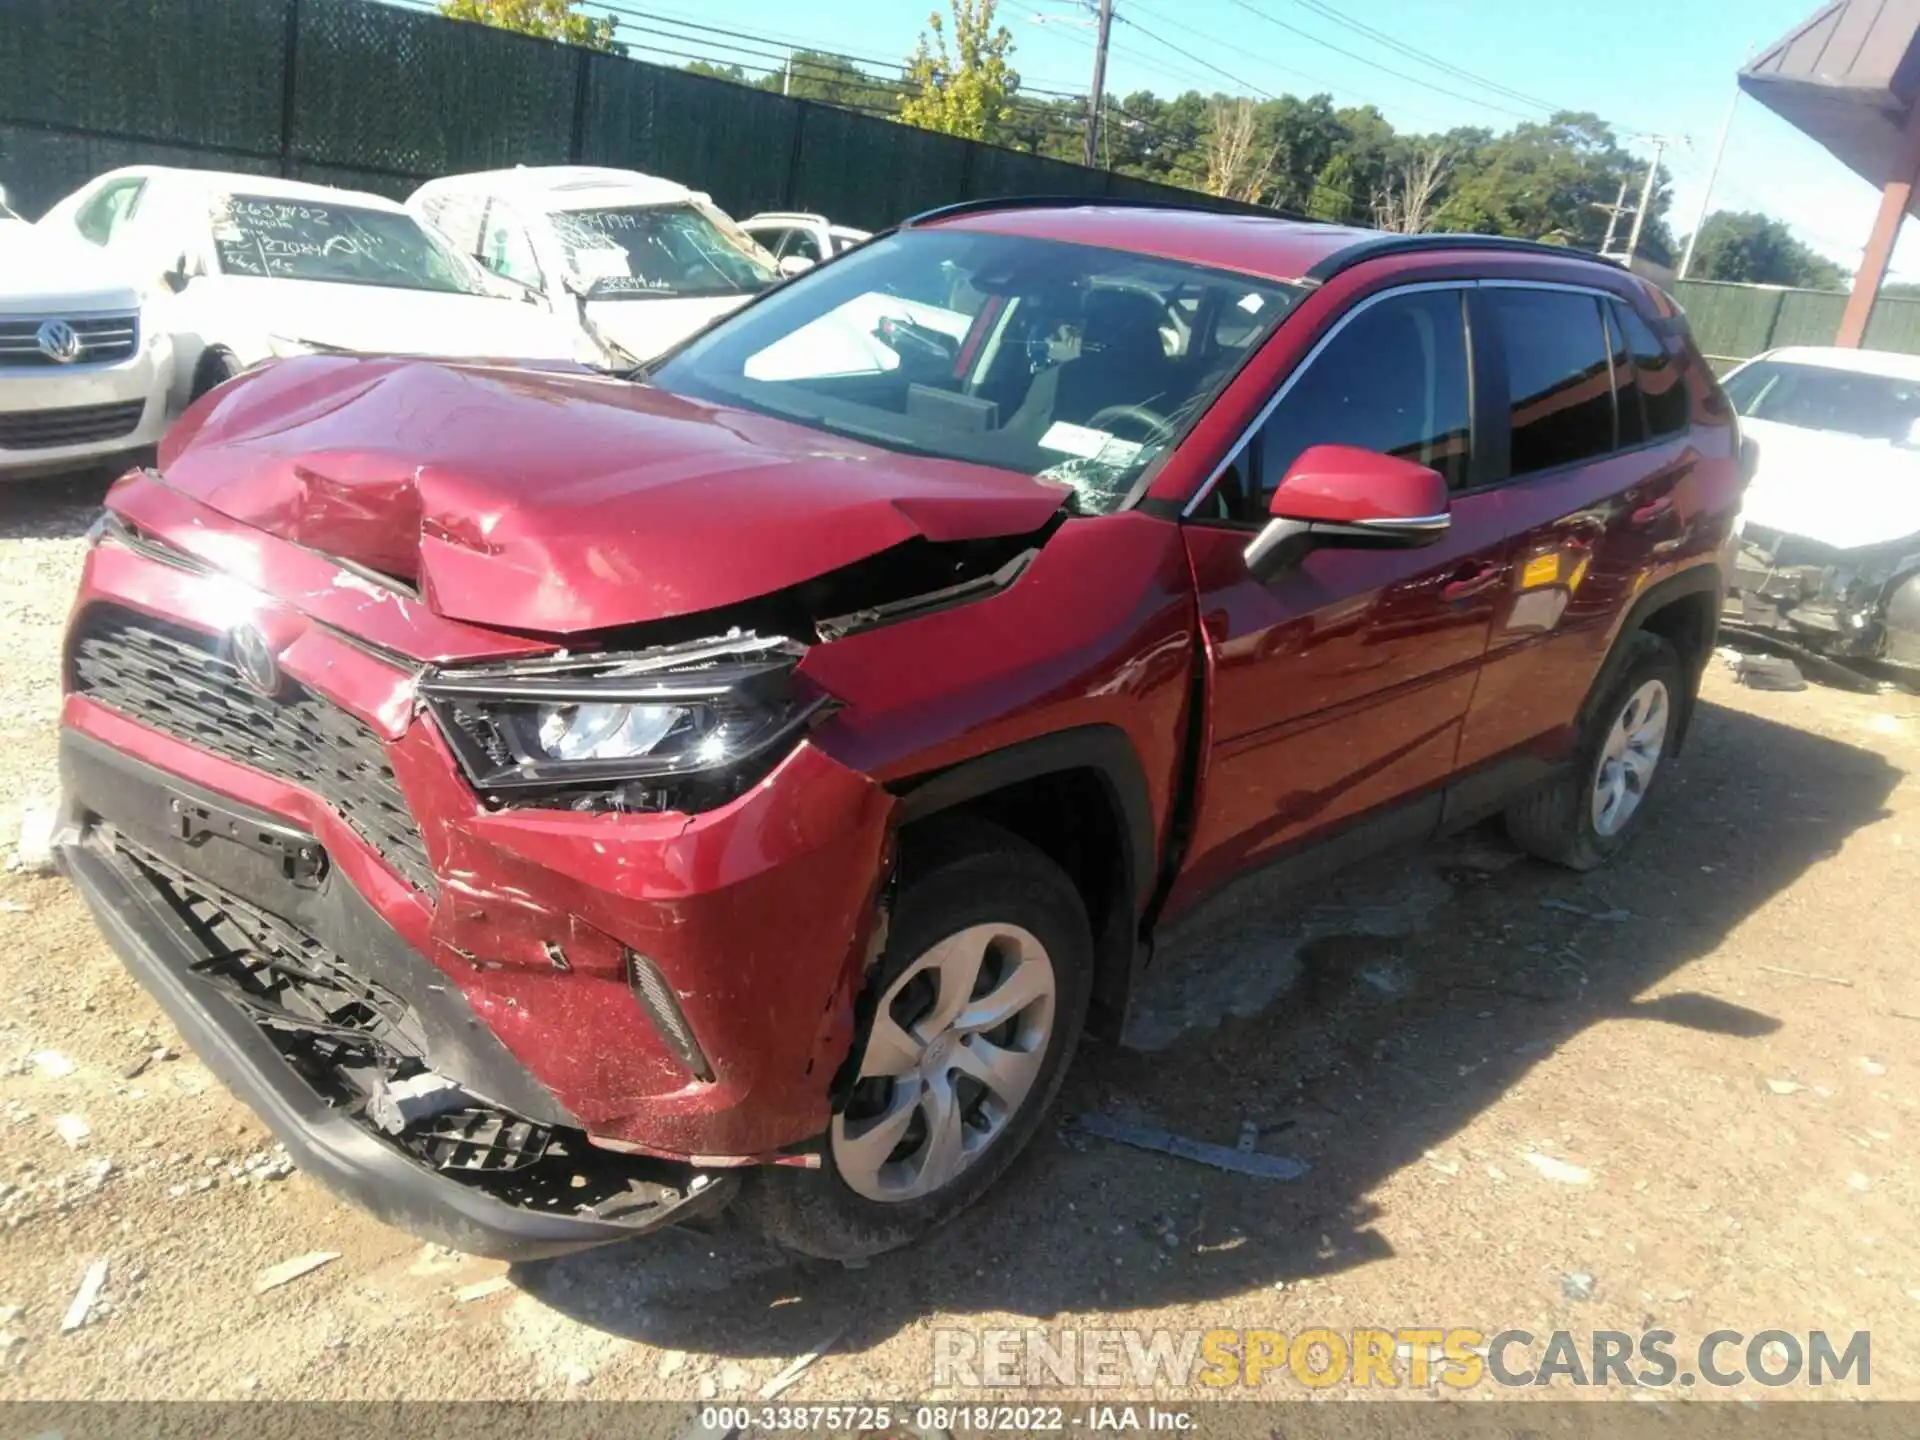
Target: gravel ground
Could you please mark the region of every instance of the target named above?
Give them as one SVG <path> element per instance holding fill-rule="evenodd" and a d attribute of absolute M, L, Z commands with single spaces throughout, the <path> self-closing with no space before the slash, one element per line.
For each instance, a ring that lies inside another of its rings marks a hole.
<path fill-rule="evenodd" d="M 1241 895 L 1229 920 L 1187 935 L 1162 959 L 1128 1048 L 1085 1051 L 1068 1083 L 1062 1113 L 1101 1111 L 1232 1146 L 1246 1121 L 1263 1127 L 1262 1147 L 1312 1164 L 1299 1184 L 1243 1177 L 1049 1128 L 991 1200 L 921 1247 L 856 1269 L 786 1262 L 731 1227 L 514 1269 L 414 1242 L 345 1207 L 286 1166 L 261 1128 L 192 1057 L 100 941 L 63 881 L 0 874 L 0 1398 L 749 1398 L 793 1357 L 839 1337 L 781 1400 L 929 1397 L 934 1327 L 1409 1327 L 1676 1330 L 1683 1346 L 1714 1329 L 1873 1331 L 1872 1397 L 1920 1397 L 1920 1190 L 1913 1165 L 1920 994 L 1911 959 L 1920 905 L 1920 699 L 1738 690 L 1716 664 L 1694 737 L 1631 856 L 1586 878 L 1519 859 L 1490 832 L 1356 870 L 1307 896 Z M 0 498 L 0 836 L 53 784 L 57 641 L 99 483 L 9 488 Z M 86 1325 L 64 1334 L 62 1316 L 99 1262 L 105 1277 Z M 318 1251 L 332 1259 L 263 1292 L 263 1271 Z M 1276 1374 L 1268 1394 L 1302 1393 Z"/>

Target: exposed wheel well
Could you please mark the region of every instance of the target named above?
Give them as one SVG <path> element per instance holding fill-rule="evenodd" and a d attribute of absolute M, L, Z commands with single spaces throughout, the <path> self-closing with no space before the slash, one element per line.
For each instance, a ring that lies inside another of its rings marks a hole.
<path fill-rule="evenodd" d="M 1094 942 L 1097 966 L 1088 1028 L 1095 1034 L 1114 1039 L 1122 1022 L 1137 940 L 1134 892 L 1126 820 L 1108 775 L 1089 765 L 1027 777 L 908 822 L 900 832 L 902 866 L 910 873 L 916 845 L 966 817 L 984 820 L 1028 841 L 1061 867 L 1074 884 L 1086 908 Z"/>
<path fill-rule="evenodd" d="M 1719 617 L 1718 592 L 1714 590 L 1695 590 L 1676 597 L 1645 616 L 1638 627 L 1642 631 L 1660 636 L 1673 646 L 1693 683 L 1683 701 L 1675 737 L 1676 751 L 1684 741 L 1690 724 L 1699 682 L 1714 647 Z"/>

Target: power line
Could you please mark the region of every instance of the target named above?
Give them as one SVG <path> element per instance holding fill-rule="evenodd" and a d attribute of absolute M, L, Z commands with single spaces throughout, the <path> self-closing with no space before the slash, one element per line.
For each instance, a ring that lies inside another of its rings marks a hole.
<path fill-rule="evenodd" d="M 1464 94 L 1398 70 L 1281 20 L 1243 0 L 1230 0 L 1233 4 L 1273 26 L 1389 75 L 1444 96 L 1479 106 L 1523 120 L 1532 121 L 1535 116 L 1482 98 Z"/>
<path fill-rule="evenodd" d="M 1380 109 L 1379 105 L 1348 85 L 1339 84 L 1294 68 L 1262 60 L 1264 67 L 1306 82 L 1321 91 L 1333 95 L 1344 94 L 1350 97 L 1359 105 Z M 1186 24 L 1146 5 L 1140 0 L 1128 0 L 1130 7 L 1136 10 L 1148 10 L 1155 18 L 1156 24 L 1165 25 L 1212 44 L 1222 44 L 1215 35 Z M 1395 107 L 1399 112 L 1444 129 L 1449 123 L 1432 114 L 1408 107 L 1396 100 Z M 1135 58 L 1156 64 L 1163 70 L 1193 78 L 1192 72 L 1183 72 L 1129 50 Z M 1244 47 L 1234 47 L 1238 53 L 1244 53 Z"/>
<path fill-rule="evenodd" d="M 903 72 L 907 62 L 902 59 L 887 60 L 829 48 L 823 45 L 713 25 L 659 12 L 639 9 L 606 0 L 592 0 L 596 7 L 617 16 L 659 22 L 679 29 L 774 45 L 782 49 L 804 50 L 819 55 L 846 61 L 856 66 Z M 1026 93 L 1044 95 L 1054 98 L 1082 98 L 1085 90 L 1078 88 L 1055 88 L 1067 83 L 1056 81 L 1036 81 L 1029 83 L 1023 80 L 1022 90 Z"/>
<path fill-rule="evenodd" d="M 1202 66 L 1208 70 L 1261 97 L 1270 100 L 1278 98 L 1271 93 L 1162 37 L 1129 17 L 1117 17 L 1143 35 L 1175 53 Z"/>
<path fill-rule="evenodd" d="M 1521 103 L 1550 113 L 1573 108 L 1554 104 L 1472 72 L 1420 49 L 1372 26 L 1344 14 L 1323 0 L 1291 0 L 1296 4 L 1328 20 L 1428 66 Z"/>

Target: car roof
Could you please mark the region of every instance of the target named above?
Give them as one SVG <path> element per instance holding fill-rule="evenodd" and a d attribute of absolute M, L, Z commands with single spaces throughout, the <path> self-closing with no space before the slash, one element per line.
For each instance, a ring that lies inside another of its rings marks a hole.
<path fill-rule="evenodd" d="M 680 183 L 634 171 L 608 167 L 570 166 L 518 167 L 450 176 L 425 183 L 415 195 L 474 190 L 541 201 L 546 208 L 564 210 L 623 205 L 657 205 L 689 202 L 698 194 Z"/>
<path fill-rule="evenodd" d="M 350 203 L 365 208 L 404 214 L 404 206 L 384 196 L 271 176 L 180 167 L 132 166 L 112 171 L 98 178 L 103 181 L 130 178 L 161 180 L 210 194 L 231 192 L 320 203 Z"/>
<path fill-rule="evenodd" d="M 1245 273 L 1278 281 L 1323 280 L 1349 264 L 1378 255 L 1423 249 L 1521 251 L 1599 267 L 1605 263 L 1582 251 L 1495 237 L 1456 235 L 1402 236 L 1363 228 L 1213 210 L 1066 200 L 1051 203 L 1015 201 L 1001 208 L 985 202 L 921 217 L 913 225 L 1050 239 L 1116 249 Z"/>
<path fill-rule="evenodd" d="M 1765 352 L 1759 359 L 1907 380 L 1920 381 L 1920 356 L 1885 351 L 1836 347 L 1795 346 Z"/>

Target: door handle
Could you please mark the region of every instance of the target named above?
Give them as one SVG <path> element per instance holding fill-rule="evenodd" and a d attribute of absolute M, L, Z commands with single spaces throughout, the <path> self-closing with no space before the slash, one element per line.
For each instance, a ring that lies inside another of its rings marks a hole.
<path fill-rule="evenodd" d="M 1671 514 L 1674 508 L 1674 500 L 1669 496 L 1664 496 L 1632 511 L 1630 517 L 1630 524 L 1637 528 L 1644 528 L 1657 523 Z"/>
<path fill-rule="evenodd" d="M 1476 597 L 1500 585 L 1504 580 L 1506 571 L 1504 566 L 1491 562 L 1480 562 L 1459 568 L 1443 585 L 1441 592 L 1443 600 L 1449 603 L 1459 603 Z"/>

